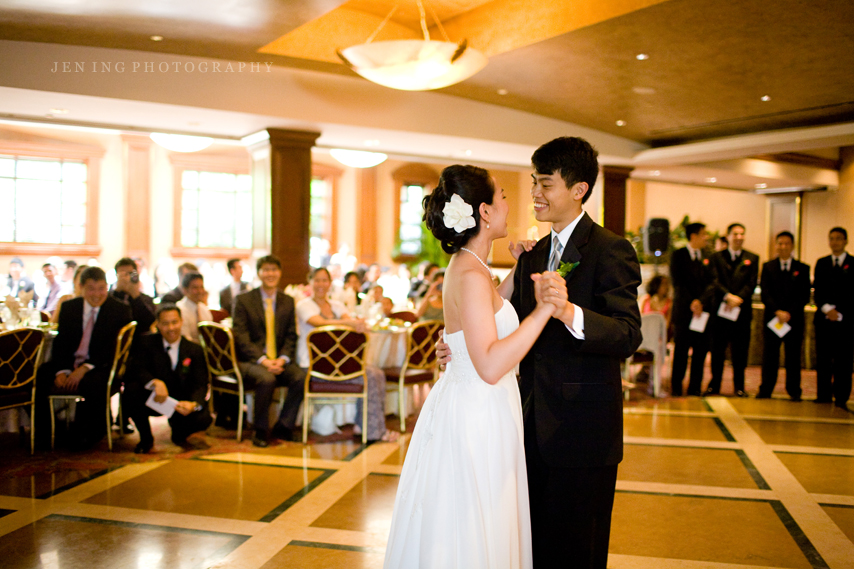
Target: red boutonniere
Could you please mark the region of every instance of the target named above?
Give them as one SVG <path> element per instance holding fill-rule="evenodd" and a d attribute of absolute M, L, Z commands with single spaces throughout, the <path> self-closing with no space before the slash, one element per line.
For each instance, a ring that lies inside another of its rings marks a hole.
<path fill-rule="evenodd" d="M 747 266 L 751 265 L 751 260 L 749 259 L 745 259 L 743 262 L 744 265 Z"/>
<path fill-rule="evenodd" d="M 799 271 L 794 271 L 793 274 L 794 277 L 797 277 L 799 275 Z"/>
<path fill-rule="evenodd" d="M 185 371 L 189 369 L 191 362 L 191 358 L 187 357 L 189 358 L 185 358 L 182 362 L 182 366 Z"/>
<path fill-rule="evenodd" d="M 702 260 L 704 265 L 708 265 L 709 264 L 709 260 L 710 259 L 706 258 Z"/>
<path fill-rule="evenodd" d="M 847 264 L 843 266 L 843 270 L 847 271 L 849 269 L 849 265 Z"/>

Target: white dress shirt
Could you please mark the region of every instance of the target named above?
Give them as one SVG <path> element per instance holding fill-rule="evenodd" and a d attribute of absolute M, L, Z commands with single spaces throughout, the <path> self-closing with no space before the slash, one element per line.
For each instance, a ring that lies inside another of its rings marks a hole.
<path fill-rule="evenodd" d="M 182 335 L 189 340 L 199 344 L 198 323 L 204 321 L 212 321 L 213 318 L 209 308 L 203 303 L 195 303 L 186 296 L 176 303 L 180 310 L 183 319 L 182 330 Z"/>
<path fill-rule="evenodd" d="M 565 324 L 568 331 L 576 338 L 580 340 L 585 340 L 584 327 L 584 321 L 583 310 L 575 304 L 575 308 L 572 326 Z M 559 233 L 552 228 L 550 241 L 553 243 L 556 235 L 561 245 L 564 252 L 566 245 L 570 238 L 572 233 L 585 213 L 583 212 Z"/>

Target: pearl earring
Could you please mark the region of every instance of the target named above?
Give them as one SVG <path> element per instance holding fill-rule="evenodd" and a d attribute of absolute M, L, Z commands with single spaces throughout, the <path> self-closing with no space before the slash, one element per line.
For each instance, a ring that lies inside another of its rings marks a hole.
<path fill-rule="evenodd" d="M 487 223 L 486 226 L 487 229 L 491 228 L 490 227 L 489 223 Z"/>

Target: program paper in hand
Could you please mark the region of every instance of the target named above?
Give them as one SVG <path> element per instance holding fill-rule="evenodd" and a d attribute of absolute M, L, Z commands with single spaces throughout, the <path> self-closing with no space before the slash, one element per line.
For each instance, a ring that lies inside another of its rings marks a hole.
<path fill-rule="evenodd" d="M 704 311 L 698 316 L 694 315 L 689 325 L 689 330 L 701 333 L 705 331 L 709 318 L 710 314 Z"/>
<path fill-rule="evenodd" d="M 736 321 L 740 313 L 741 307 L 731 307 L 725 302 L 721 302 L 718 310 L 717 315 L 721 317 L 732 321 Z"/>
<path fill-rule="evenodd" d="M 171 418 L 175 410 L 178 401 L 172 397 L 168 397 L 164 402 L 160 403 L 155 401 L 156 392 L 152 390 L 150 395 L 146 403 L 147 406 L 156 411 L 167 418 Z"/>
<path fill-rule="evenodd" d="M 784 323 L 780 321 L 778 317 L 775 316 L 772 320 L 769 321 L 767 325 L 769 329 L 781 338 L 785 336 L 791 329 L 791 327 L 788 323 Z"/>

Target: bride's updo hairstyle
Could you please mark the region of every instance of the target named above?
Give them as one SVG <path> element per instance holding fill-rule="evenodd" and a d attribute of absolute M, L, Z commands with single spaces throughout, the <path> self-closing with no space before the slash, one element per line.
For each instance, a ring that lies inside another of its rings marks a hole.
<path fill-rule="evenodd" d="M 452 165 L 442 171 L 438 185 L 431 194 L 424 197 L 423 202 L 424 215 L 423 220 L 446 253 L 453 254 L 457 252 L 475 235 L 480 231 L 481 220 L 479 213 L 480 204 L 485 203 L 491 205 L 493 201 L 495 188 L 489 172 L 482 168 L 470 165 Z M 473 212 L 474 226 L 457 233 L 454 227 L 445 227 L 443 209 L 455 194 L 472 207 Z"/>

